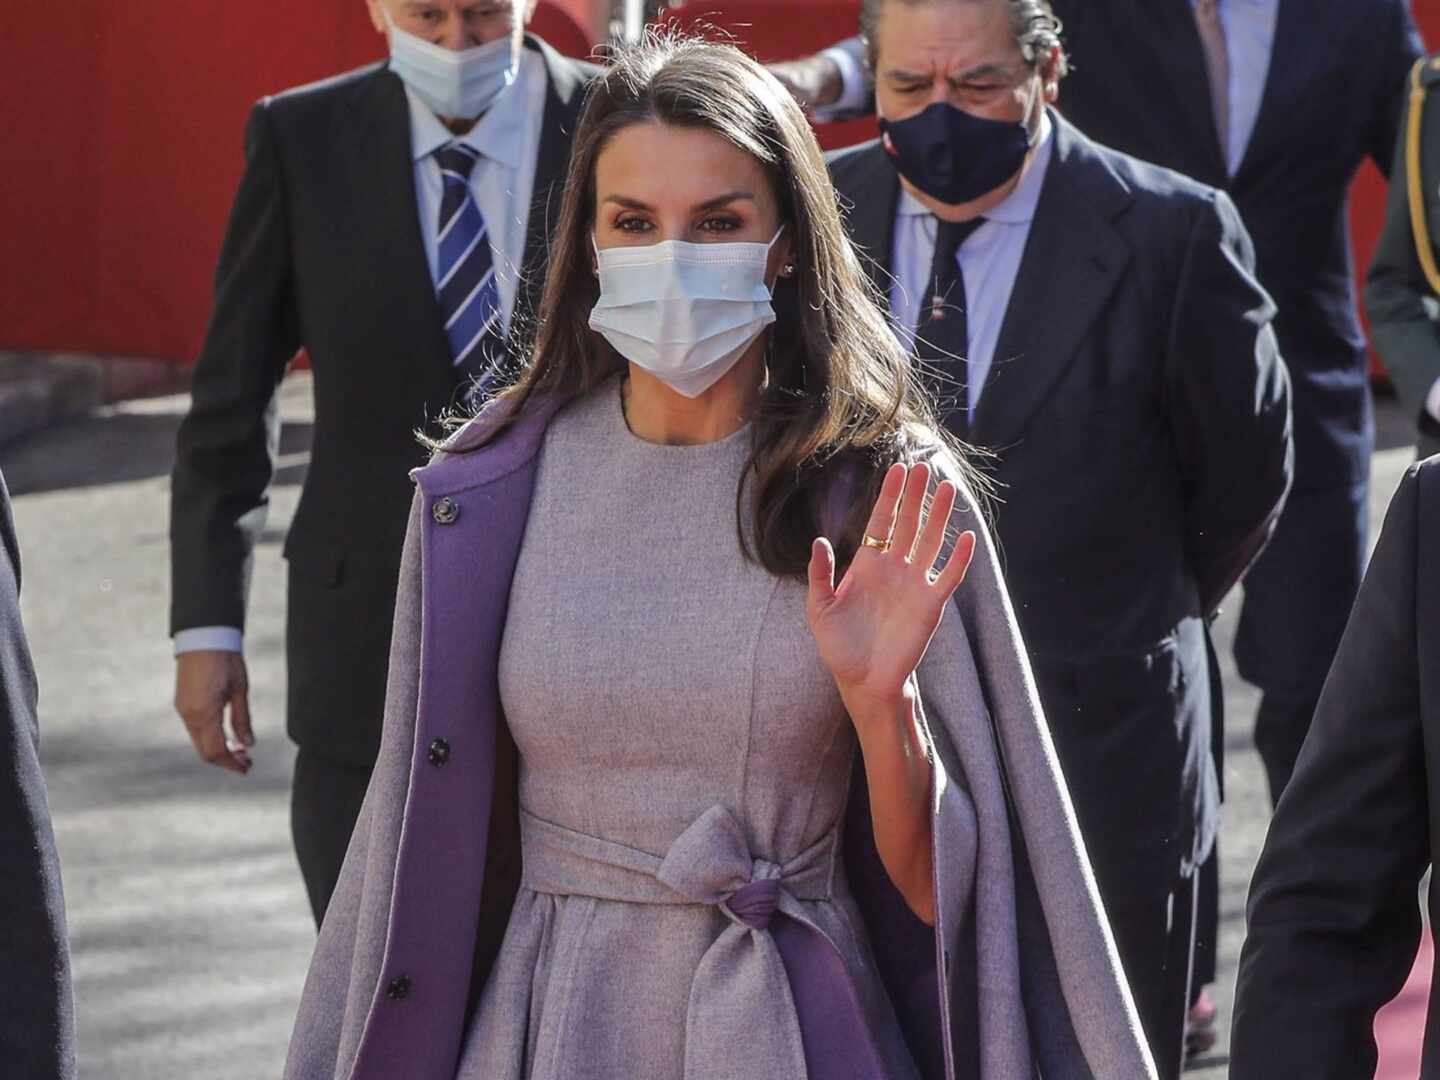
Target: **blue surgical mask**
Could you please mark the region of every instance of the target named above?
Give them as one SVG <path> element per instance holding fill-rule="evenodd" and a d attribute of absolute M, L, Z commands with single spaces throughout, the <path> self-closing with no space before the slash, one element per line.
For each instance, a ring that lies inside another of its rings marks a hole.
<path fill-rule="evenodd" d="M 482 115 L 514 79 L 518 68 L 518 60 L 510 34 L 486 44 L 459 51 L 447 49 L 400 29 L 381 5 L 390 29 L 391 70 L 439 117 L 470 120 Z"/>
<path fill-rule="evenodd" d="M 883 144 L 896 170 L 918 190 L 945 205 L 958 205 L 973 201 L 1003 185 L 1021 169 L 1031 145 L 1031 133 L 1025 121 L 1004 122 L 979 117 L 944 102 L 936 102 L 915 115 L 896 121 L 880 118 Z"/>

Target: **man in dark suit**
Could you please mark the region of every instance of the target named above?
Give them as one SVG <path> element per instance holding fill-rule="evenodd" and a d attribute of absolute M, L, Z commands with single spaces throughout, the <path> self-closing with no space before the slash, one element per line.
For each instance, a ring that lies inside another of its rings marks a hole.
<path fill-rule="evenodd" d="M 1346 203 L 1350 182 L 1366 155 L 1388 170 L 1397 129 L 1402 82 L 1421 45 L 1404 0 L 1054 0 L 1075 65 L 1060 105 L 1068 119 L 1100 143 L 1168 167 L 1229 193 L 1254 239 L 1259 280 L 1279 305 L 1274 327 L 1294 383 L 1295 482 L 1273 539 L 1247 577 L 1235 655 L 1242 675 L 1264 691 L 1254 730 L 1272 796 L 1277 799 L 1289 776 L 1359 582 L 1363 562 L 1369 459 L 1373 438 L 1364 346 L 1353 299 Z M 859 38 L 776 71 L 806 102 L 844 112 L 867 103 L 870 77 Z M 1218 918 L 1217 867 L 1206 867 L 1197 985 L 1213 982 Z M 1222 703 L 1217 696 L 1213 732 L 1218 774 L 1223 775 Z M 1009 0 L 1017 24 L 1027 18 L 1029 0 Z"/>
<path fill-rule="evenodd" d="M 1422 928 L 1417 891 L 1426 869 L 1440 858 L 1440 831 L 1434 826 L 1440 803 L 1440 668 L 1435 659 L 1440 638 L 1440 457 L 1411 467 L 1392 504 L 1293 776 L 1276 810 L 1250 890 L 1247 937 L 1241 956 L 1231 1046 L 1231 1080 L 1273 1080 L 1280 1077 L 1333 1080 L 1373 1076 L 1376 1065 L 1374 1015 L 1401 989 L 1414 962 Z M 1440 1078 L 1440 983 L 1433 977 L 1421 1077 Z M 1428 900 L 1432 927 L 1440 917 L 1434 886 Z"/>
<path fill-rule="evenodd" d="M 994 452 L 990 466 L 999 485 L 995 522 L 1007 578 L 1057 747 L 1126 970 L 1162 1074 L 1177 1074 L 1188 989 L 1196 869 L 1213 846 L 1218 798 L 1210 744 L 1211 688 L 1205 621 L 1264 544 L 1283 499 L 1290 470 L 1288 383 L 1270 326 L 1274 306 L 1253 277 L 1250 241 L 1224 194 L 1094 144 L 1050 108 L 1066 66 L 1056 23 L 1043 0 L 1027 0 L 1033 17 L 1015 21 L 1010 0 L 868 0 L 862 13 L 884 139 L 836 154 L 831 166 L 857 245 L 871 262 L 902 334 L 910 334 L 949 406 L 947 421 L 959 435 Z"/>
<path fill-rule="evenodd" d="M 251 113 L 246 165 L 217 272 L 215 308 L 194 379 L 192 407 L 179 432 L 172 505 L 172 627 L 178 655 L 176 705 L 203 759 L 244 773 L 252 740 L 241 637 L 253 545 L 261 531 L 276 451 L 276 389 L 297 349 L 306 348 L 314 374 L 315 422 L 311 464 L 284 551 L 289 563 L 287 722 L 298 748 L 291 819 L 297 853 L 317 923 L 334 886 L 379 743 L 396 578 L 412 489 L 407 471 L 426 459 L 416 434 L 504 363 L 506 335 L 523 328 L 543 281 L 551 206 L 567 167 L 570 141 L 590 67 L 563 58 L 523 29 L 534 0 L 367 0 L 372 19 L 389 40 L 391 60 L 261 101 Z"/>
<path fill-rule="evenodd" d="M 69 1080 L 75 1076 L 75 1037 L 66 924 L 59 866 L 38 754 L 37 685 L 19 610 L 20 562 L 8 492 L 0 476 L 0 673 L 0 886 L 0 973 L 9 989 L 0 1012 L 0 1070 L 8 1076 Z"/>
<path fill-rule="evenodd" d="M 1264 555 L 1248 575 L 1236 651 L 1241 674 L 1264 691 L 1254 736 L 1275 799 L 1287 781 L 1359 582 L 1363 562 L 1369 461 L 1373 438 L 1364 344 L 1353 297 L 1346 201 L 1352 178 L 1367 155 L 1387 173 L 1396 139 L 1404 78 L 1421 49 L 1405 0 L 1052 0 L 1075 65 L 1060 105 L 1067 118 L 1098 143 L 1167 167 L 1231 194 L 1254 241 L 1259 279 L 1277 302 L 1276 333 L 1294 383 L 1296 474 L 1287 509 Z M 804 102 L 842 114 L 868 104 L 872 88 L 859 37 L 805 60 L 771 67 Z M 1017 25 L 1027 18 L 1034 0 L 1008 0 Z"/>
<path fill-rule="evenodd" d="M 1406 115 L 1396 147 L 1383 229 L 1371 264 L 1365 296 L 1374 342 L 1406 412 L 1414 424 L 1419 458 L 1440 454 L 1440 58 L 1439 54 L 1418 62 L 1412 69 Z"/>
<path fill-rule="evenodd" d="M 1255 241 L 1259 279 L 1277 303 L 1276 333 L 1294 384 L 1295 480 L 1285 511 L 1267 550 L 1247 577 L 1235 651 L 1241 674 L 1263 691 L 1254 737 L 1275 799 L 1288 780 L 1360 581 L 1364 559 L 1369 470 L 1373 436 L 1365 344 L 1355 308 L 1346 208 L 1350 183 L 1367 155 L 1388 174 L 1398 129 L 1405 76 L 1421 50 L 1406 0 L 1267 0 L 1218 4 L 1227 62 L 1223 79 L 1217 78 L 1215 47 L 1207 43 L 1201 3 L 1177 0 L 1056 0 L 1077 70 L 1064 95 L 1066 115 L 1092 137 L 1145 160 L 1158 162 L 1230 193 Z"/>

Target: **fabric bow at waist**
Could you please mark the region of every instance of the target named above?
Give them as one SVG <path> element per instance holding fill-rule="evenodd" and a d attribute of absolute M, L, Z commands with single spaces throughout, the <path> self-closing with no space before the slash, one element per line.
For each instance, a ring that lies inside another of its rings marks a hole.
<path fill-rule="evenodd" d="M 814 846 L 781 864 L 753 858 L 741 827 L 724 807 L 714 805 L 680 835 L 663 858 L 538 819 L 522 810 L 520 816 L 525 886 L 537 892 L 640 903 L 715 905 L 731 922 L 700 959 L 691 987 L 687 1014 L 685 1080 L 711 1080 L 739 1076 L 791 1076 L 813 1080 L 885 1080 L 884 1068 L 843 956 L 825 932 L 808 915 L 799 901 L 828 899 L 837 838 L 834 829 Z"/>

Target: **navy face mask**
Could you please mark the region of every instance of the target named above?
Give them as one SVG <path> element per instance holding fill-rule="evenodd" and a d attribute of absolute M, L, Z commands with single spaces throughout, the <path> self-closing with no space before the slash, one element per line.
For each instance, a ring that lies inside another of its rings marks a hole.
<path fill-rule="evenodd" d="M 935 102 L 916 115 L 895 122 L 882 118 L 879 123 L 887 153 L 898 172 L 920 191 L 948 206 L 971 202 L 1002 185 L 1020 170 L 1030 146 L 1030 133 L 1024 121 L 999 121 L 978 117 L 944 102 Z"/>

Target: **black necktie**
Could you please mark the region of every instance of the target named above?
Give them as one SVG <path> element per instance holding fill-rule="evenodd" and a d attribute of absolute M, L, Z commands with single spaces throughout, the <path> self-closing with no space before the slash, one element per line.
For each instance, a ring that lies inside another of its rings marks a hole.
<path fill-rule="evenodd" d="M 982 216 L 958 223 L 939 221 L 931 270 L 915 328 L 917 357 L 922 361 L 922 372 L 937 397 L 941 419 L 955 418 L 963 422 L 968 411 L 966 393 L 966 358 L 969 348 L 966 288 L 958 260 L 958 251 L 963 243 L 985 220 Z"/>

